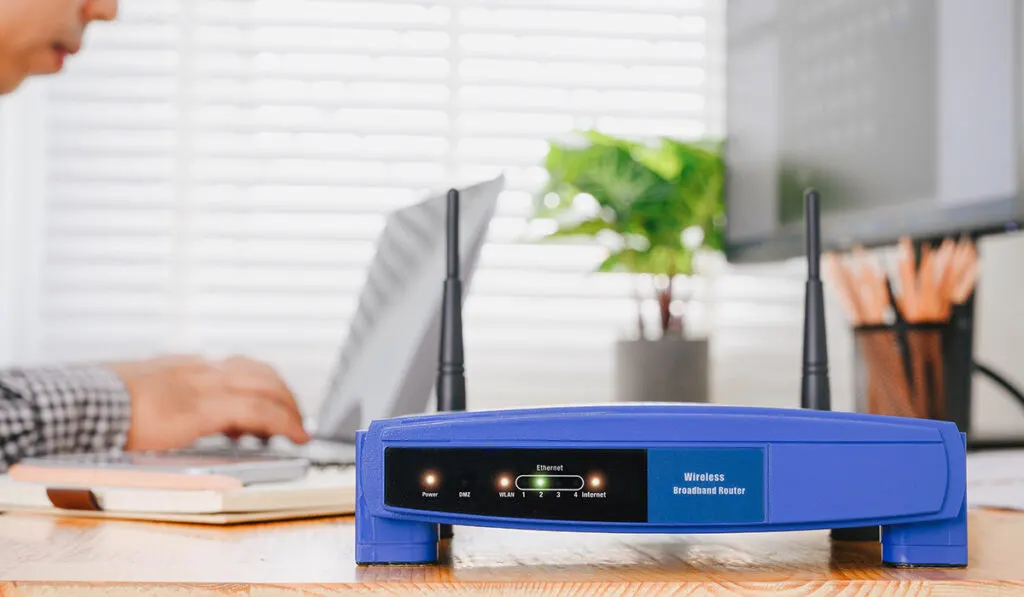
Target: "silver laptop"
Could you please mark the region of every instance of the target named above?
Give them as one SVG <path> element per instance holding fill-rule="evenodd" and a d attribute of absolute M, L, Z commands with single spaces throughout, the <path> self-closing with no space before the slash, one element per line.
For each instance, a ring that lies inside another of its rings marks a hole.
<path fill-rule="evenodd" d="M 317 415 L 306 423 L 314 439 L 302 447 L 277 437 L 265 445 L 251 437 L 233 443 L 225 437 L 205 438 L 190 451 L 237 455 L 267 454 L 305 457 L 318 466 L 347 465 L 355 462 L 354 440 L 356 431 L 365 427 L 371 420 L 425 412 L 431 404 L 439 361 L 442 292 L 446 271 L 446 194 L 440 194 L 389 214 L 348 332 L 328 385 L 326 394 Z M 505 179 L 501 176 L 460 190 L 460 254 L 464 294 L 467 294 Z"/>

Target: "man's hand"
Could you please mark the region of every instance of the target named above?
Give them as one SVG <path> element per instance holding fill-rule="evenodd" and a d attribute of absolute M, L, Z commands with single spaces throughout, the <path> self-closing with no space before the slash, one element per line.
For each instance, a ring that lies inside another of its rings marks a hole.
<path fill-rule="evenodd" d="M 130 395 L 131 419 L 125 449 L 135 451 L 177 449 L 187 447 L 200 437 L 221 433 L 234 437 L 249 434 L 264 437 L 282 435 L 297 443 L 304 443 L 310 439 L 303 428 L 301 416 L 292 393 L 272 367 L 265 363 L 242 357 L 214 361 L 192 356 L 174 356 L 134 362 L 115 363 L 108 366 L 124 381 Z"/>

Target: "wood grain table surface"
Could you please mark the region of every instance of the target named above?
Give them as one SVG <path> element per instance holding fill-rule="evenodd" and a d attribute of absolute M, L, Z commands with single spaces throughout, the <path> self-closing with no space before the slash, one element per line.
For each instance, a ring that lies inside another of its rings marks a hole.
<path fill-rule="evenodd" d="M 965 569 L 904 570 L 881 567 L 878 543 L 832 543 L 825 532 L 676 536 L 552 533 L 459 527 L 439 566 L 358 568 L 353 562 L 353 521 L 346 518 L 226 528 L 134 522 L 89 520 L 13 514 L 0 516 L 0 595 L 246 595 L 273 596 L 355 594 L 416 595 L 560 595 L 564 596 L 689 595 L 760 595 L 764 594 L 849 596 L 940 595 L 1024 595 L 1024 514 L 998 511 L 975 511 L 970 514 L 970 566 Z"/>

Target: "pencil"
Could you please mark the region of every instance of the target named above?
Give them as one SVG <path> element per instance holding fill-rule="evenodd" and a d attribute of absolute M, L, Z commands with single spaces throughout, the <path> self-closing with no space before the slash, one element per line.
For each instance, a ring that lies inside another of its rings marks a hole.
<path fill-rule="evenodd" d="M 863 323 L 863 309 L 840 256 L 833 252 L 829 252 L 825 256 L 826 275 L 843 305 L 852 326 L 857 327 Z"/>
<path fill-rule="evenodd" d="M 866 307 L 863 315 L 867 323 L 878 325 L 885 323 L 886 313 L 889 307 L 889 300 L 885 275 L 878 263 L 863 247 L 858 245 L 854 250 L 854 256 L 859 266 L 859 276 L 862 301 Z"/>
<path fill-rule="evenodd" d="M 900 295 L 897 299 L 898 305 L 905 320 L 915 322 L 918 318 L 918 287 L 913 247 L 909 238 L 905 237 L 900 240 L 897 267 L 901 290 Z"/>

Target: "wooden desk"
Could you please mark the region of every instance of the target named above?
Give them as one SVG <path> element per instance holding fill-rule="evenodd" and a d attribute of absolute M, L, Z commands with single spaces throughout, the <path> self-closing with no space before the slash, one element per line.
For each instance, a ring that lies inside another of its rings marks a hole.
<path fill-rule="evenodd" d="M 100 522 L 17 515 L 0 516 L 0 595 L 215 595 L 294 596 L 344 593 L 402 595 L 594 595 L 611 596 L 784 594 L 790 597 L 801 595 L 995 595 L 1024 594 L 1024 514 L 988 511 L 970 514 L 970 567 L 964 570 L 901 570 L 880 567 L 878 544 L 832 544 L 824 532 L 747 535 L 657 536 L 590 535 L 518 532 L 460 527 L 443 566 L 358 568 L 353 563 L 353 526 L 350 518 L 226 529 L 127 522 Z"/>

